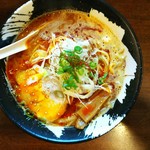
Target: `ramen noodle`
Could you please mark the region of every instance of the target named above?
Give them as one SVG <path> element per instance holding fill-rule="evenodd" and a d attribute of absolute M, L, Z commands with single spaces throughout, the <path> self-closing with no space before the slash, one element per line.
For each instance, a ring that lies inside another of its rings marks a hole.
<path fill-rule="evenodd" d="M 113 24 L 111 26 L 105 24 L 105 20 L 102 15 L 98 15 L 93 9 L 88 13 L 72 10 L 60 10 L 45 14 L 35 19 L 26 26 L 16 39 L 18 40 L 24 37 L 34 30 L 38 30 L 39 31 L 26 42 L 28 48 L 24 51 L 7 58 L 6 70 L 7 76 L 12 88 L 17 101 L 24 109 L 25 112 L 47 124 L 63 126 L 74 126 L 79 129 L 84 129 L 92 119 L 100 114 L 101 110 L 105 108 L 112 108 L 112 102 L 116 101 L 118 95 L 122 87 L 125 74 L 126 61 L 125 48 L 121 40 L 121 34 L 118 32 L 124 32 L 121 28 Z"/>

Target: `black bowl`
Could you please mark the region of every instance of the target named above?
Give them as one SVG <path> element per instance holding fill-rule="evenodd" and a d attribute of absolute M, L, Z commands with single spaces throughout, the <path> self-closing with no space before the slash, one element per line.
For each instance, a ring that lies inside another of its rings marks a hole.
<path fill-rule="evenodd" d="M 30 20 L 46 12 L 61 9 L 74 9 L 89 12 L 92 8 L 102 12 L 113 22 L 125 29 L 125 35 L 123 39 L 123 43 L 128 47 L 130 53 L 135 60 L 137 64 L 137 68 L 134 80 L 131 81 L 130 86 L 127 87 L 126 96 L 123 104 L 116 101 L 114 108 L 110 110 L 104 115 L 101 117 L 103 124 L 97 125 L 99 126 L 99 130 L 98 134 L 91 131 L 87 131 L 88 127 L 83 130 L 78 130 L 73 127 L 69 127 L 62 130 L 60 127 L 53 130 L 59 131 L 54 133 L 38 121 L 39 120 L 29 118 L 25 115 L 23 111 L 18 105 L 15 100 L 15 99 L 11 93 L 10 89 L 8 85 L 5 73 L 5 60 L 0 60 L 0 84 L 1 88 L 0 93 L 0 105 L 2 109 L 12 121 L 24 130 L 33 135 L 42 139 L 49 141 L 65 143 L 79 142 L 89 140 L 94 138 L 99 137 L 106 133 L 116 126 L 118 123 L 122 121 L 133 105 L 139 92 L 141 82 L 142 72 L 142 59 L 141 50 L 138 43 L 135 35 L 132 29 L 126 19 L 122 15 L 109 5 L 105 2 L 101 0 L 66 0 L 68 1 L 62 0 L 34 0 L 26 3 L 14 12 L 12 15 L 3 26 L 1 30 L 0 43 L 0 47 L 6 46 L 6 45 L 10 44 L 18 33 L 22 26 Z"/>

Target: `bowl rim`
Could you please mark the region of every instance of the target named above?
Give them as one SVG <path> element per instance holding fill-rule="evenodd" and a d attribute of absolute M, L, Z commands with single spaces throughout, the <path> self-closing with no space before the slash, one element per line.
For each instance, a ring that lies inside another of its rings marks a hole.
<path fill-rule="evenodd" d="M 138 51 L 139 56 L 138 57 L 140 61 L 139 66 L 139 70 L 140 74 L 139 75 L 138 84 L 136 88 L 136 91 L 133 96 L 134 102 L 133 102 L 131 107 L 126 111 L 126 115 L 128 114 L 131 108 L 132 107 L 133 107 L 139 94 L 141 86 L 143 73 L 143 62 L 142 51 L 140 45 L 133 29 L 125 17 L 119 12 L 109 4 L 103 1 L 98 1 L 104 5 L 116 15 L 120 18 L 123 23 L 127 26 L 130 33 L 134 39 L 134 40 L 136 43 L 136 48 Z M 0 102 L 0 106 L 1 108 L 11 121 L 12 121 L 19 127 L 31 135 L 32 135 L 41 139 L 52 142 L 57 143 L 75 143 L 82 142 L 95 139 L 96 138 L 101 137 L 99 136 L 94 138 L 86 137 L 85 137 L 81 139 L 71 139 L 67 140 L 59 139 L 51 139 L 35 133 L 30 130 L 29 131 L 26 127 L 19 123 L 14 119 L 16 118 L 12 118 L 11 114 L 8 111 Z M 21 6 L 25 5 L 31 1 L 32 0 L 30 0 L 28 1 L 19 7 L 17 8 L 23 7 Z M 110 131 L 111 130 L 116 126 L 118 125 L 118 124 L 116 125 L 108 131 L 103 134 L 103 135 Z M 4 60 L 0 60 L 1 63 Z M 14 12 L 13 12 L 10 17 L 11 17 Z M 0 97 L 0 101 L 1 103 L 1 99 Z M 120 121 L 121 122 L 124 118 Z M 1 71 L 1 66 L 0 69 Z"/>

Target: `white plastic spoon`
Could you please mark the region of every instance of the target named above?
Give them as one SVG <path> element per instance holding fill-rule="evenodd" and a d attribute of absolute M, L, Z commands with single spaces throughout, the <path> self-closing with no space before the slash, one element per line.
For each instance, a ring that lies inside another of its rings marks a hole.
<path fill-rule="evenodd" d="M 25 50 L 27 49 L 27 47 L 26 43 L 29 38 L 39 31 L 40 30 L 36 30 L 34 31 L 33 31 L 25 37 L 22 39 L 16 42 L 4 47 L 0 49 L 0 59 L 2 59 L 9 56 Z"/>

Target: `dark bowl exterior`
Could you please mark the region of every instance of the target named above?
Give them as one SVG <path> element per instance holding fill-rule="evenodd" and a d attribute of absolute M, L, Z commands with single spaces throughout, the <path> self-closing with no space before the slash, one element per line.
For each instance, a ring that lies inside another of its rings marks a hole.
<path fill-rule="evenodd" d="M 123 43 L 127 46 L 132 56 L 135 60 L 137 64 L 137 69 L 134 80 L 132 80 L 130 85 L 127 89 L 127 94 L 123 104 L 121 104 L 117 101 L 113 109 L 110 110 L 106 113 L 115 120 L 117 116 L 122 116 L 125 114 L 127 114 L 134 104 L 140 88 L 142 75 L 142 55 L 141 50 L 136 37 L 133 30 L 125 18 L 117 11 L 113 7 L 109 5 L 105 2 L 101 0 L 91 0 L 93 1 L 85 0 L 66 0 L 68 1 L 60 0 L 54 0 L 56 1 L 48 0 L 34 0 L 33 5 L 34 9 L 31 18 L 32 19 L 44 13 L 60 9 L 74 9 L 82 11 L 89 12 L 91 8 L 96 9 L 104 13 L 106 17 L 107 17 L 113 22 L 125 29 L 125 35 L 123 39 Z M 2 109 L 11 120 L 20 127 L 24 130 L 33 135 L 42 139 L 53 142 L 66 143 L 72 143 L 84 141 L 92 139 L 92 136 L 85 136 L 84 130 L 82 131 L 76 129 L 72 127 L 65 129 L 62 136 L 58 138 L 50 131 L 41 124 L 38 120 L 34 119 L 28 119 L 21 108 L 20 108 L 12 95 L 10 90 L 8 84 L 5 73 L 5 60 L 0 60 L 0 84 L 1 88 L 0 93 L 0 105 Z M 4 41 L 0 38 L 0 48 L 11 43 L 15 37 L 13 36 Z"/>

